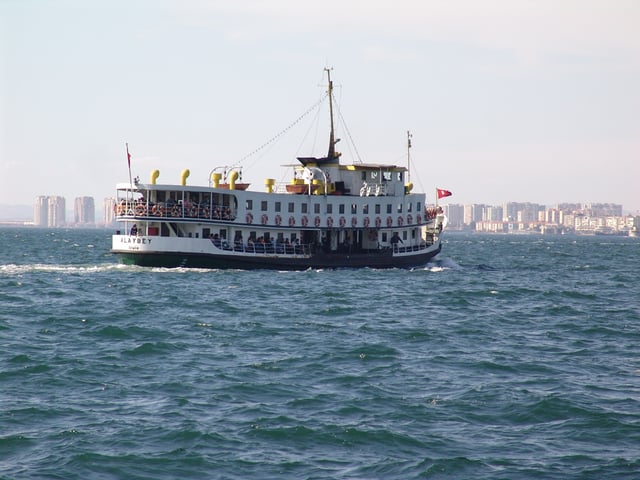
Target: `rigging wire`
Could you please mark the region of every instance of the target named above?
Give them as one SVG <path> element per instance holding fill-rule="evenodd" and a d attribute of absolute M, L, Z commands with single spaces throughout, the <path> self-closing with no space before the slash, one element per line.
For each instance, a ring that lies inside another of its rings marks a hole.
<path fill-rule="evenodd" d="M 316 147 L 316 143 L 318 138 L 319 122 L 321 110 L 322 109 L 318 108 L 314 118 L 302 139 L 298 148 L 295 156 L 298 156 L 303 147 L 306 142 L 311 131 L 315 126 L 315 133 L 313 139 L 312 145 L 310 151 L 314 152 Z M 320 104 L 329 96 L 325 95 L 322 98 Z"/>
<path fill-rule="evenodd" d="M 363 162 L 358 151 L 357 146 L 356 146 L 349 129 L 342 115 L 340 107 L 336 100 L 334 95 L 334 99 L 340 122 L 343 126 L 348 137 L 350 145 L 352 145 L 359 163 L 362 164 Z"/>
<path fill-rule="evenodd" d="M 327 95 L 326 94 L 320 98 L 321 99 L 308 109 L 293 122 L 288 126 L 266 142 L 261 145 L 248 154 L 243 157 L 235 163 L 232 167 L 236 166 L 240 166 L 245 160 L 259 152 L 277 140 L 286 133 L 297 124 L 311 112 L 318 108 L 321 103 L 323 102 Z"/>

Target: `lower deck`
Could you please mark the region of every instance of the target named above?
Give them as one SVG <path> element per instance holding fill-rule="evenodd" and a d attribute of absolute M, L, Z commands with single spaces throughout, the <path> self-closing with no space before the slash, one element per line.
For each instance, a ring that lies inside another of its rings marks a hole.
<path fill-rule="evenodd" d="M 246 225 L 179 223 L 138 220 L 125 222 L 124 231 L 118 231 L 113 237 L 112 252 L 119 255 L 125 263 L 147 266 L 221 268 L 272 268 L 295 269 L 335 267 L 372 267 L 377 268 L 421 266 L 440 251 L 439 231 L 425 227 L 410 226 L 402 228 L 323 228 L 301 229 L 285 227 L 277 229 L 267 226 Z"/>

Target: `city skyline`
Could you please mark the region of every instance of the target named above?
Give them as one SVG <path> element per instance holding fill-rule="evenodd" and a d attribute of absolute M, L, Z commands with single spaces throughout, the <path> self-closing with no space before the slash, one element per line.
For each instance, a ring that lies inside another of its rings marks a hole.
<path fill-rule="evenodd" d="M 129 181 L 125 144 L 129 142 L 132 175 L 145 179 L 155 167 L 161 170 L 160 182 L 175 183 L 184 167 L 191 169 L 190 184 L 206 185 L 212 167 L 233 164 L 247 156 L 243 179 L 260 188 L 265 178 L 280 178 L 282 164 L 295 162 L 295 155 L 320 154 L 327 145 L 320 134 L 314 151 L 298 151 L 305 129 L 284 137 L 253 156 L 248 155 L 287 127 L 324 93 L 324 66 L 332 66 L 341 115 L 348 126 L 339 132 L 344 162 L 406 164 L 406 130 L 413 134 L 411 179 L 417 190 L 426 191 L 430 201 L 436 187 L 452 190 L 458 203 L 520 201 L 550 204 L 574 201 L 619 203 L 629 212 L 639 211 L 640 93 L 637 88 L 640 78 L 640 3 L 628 1 L 569 0 L 529 2 L 524 0 L 356 2 L 327 1 L 320 6 L 284 0 L 271 2 L 221 1 L 112 2 L 90 6 L 78 0 L 60 2 L 4 2 L 0 6 L 4 48 L 0 50 L 0 102 L 3 113 L 0 119 L 0 204 L 30 204 L 41 191 L 72 198 L 89 195 L 101 198 L 113 195 L 116 183 Z"/>
<path fill-rule="evenodd" d="M 562 211 L 573 214 L 582 211 L 585 216 L 600 217 L 610 216 L 621 217 L 634 217 L 636 226 L 640 220 L 640 212 L 629 212 L 625 210 L 623 205 L 610 202 L 601 203 L 587 202 L 567 202 L 548 205 L 534 202 L 516 202 L 508 201 L 497 204 L 478 203 L 462 204 L 452 201 L 439 201 L 449 217 L 449 224 L 454 228 L 463 225 L 468 225 L 476 221 L 519 222 L 534 222 L 538 221 L 553 222 L 557 220 L 536 218 L 537 213 L 531 218 L 518 219 L 517 210 L 542 211 Z M 73 209 L 66 209 L 66 197 L 41 195 L 36 197 L 33 206 L 22 205 L 22 210 L 31 209 L 34 215 L 24 214 L 13 217 L 7 216 L 6 211 L 16 206 L 0 205 L 0 220 L 13 220 L 30 221 L 37 226 L 45 226 L 49 223 L 57 223 L 50 219 L 46 209 L 51 208 L 51 201 L 62 205 L 57 215 L 62 217 L 62 225 L 74 225 L 89 224 L 115 226 L 115 218 L 112 212 L 115 204 L 115 197 L 107 197 L 102 200 L 101 207 L 96 207 L 93 196 L 76 197 L 73 202 Z M 478 210 L 480 216 L 472 221 L 460 220 L 462 214 L 456 213 L 458 209 L 466 209 L 470 207 Z M 74 219 L 73 222 L 65 220 L 67 216 Z M 508 209 L 514 210 L 503 214 Z M 429 207 L 429 202 L 425 207 Z"/>

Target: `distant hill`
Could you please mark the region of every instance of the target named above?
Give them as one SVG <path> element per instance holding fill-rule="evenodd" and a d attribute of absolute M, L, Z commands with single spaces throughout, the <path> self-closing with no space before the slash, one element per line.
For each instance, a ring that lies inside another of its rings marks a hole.
<path fill-rule="evenodd" d="M 0 220 L 7 221 L 33 221 L 33 206 L 25 205 L 8 205 L 0 204 Z"/>

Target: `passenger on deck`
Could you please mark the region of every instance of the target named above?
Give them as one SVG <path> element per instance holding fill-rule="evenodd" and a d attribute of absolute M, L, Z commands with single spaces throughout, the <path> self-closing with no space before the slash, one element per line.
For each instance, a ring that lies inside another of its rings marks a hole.
<path fill-rule="evenodd" d="M 391 236 L 390 242 L 394 249 L 398 248 L 397 247 L 398 242 L 403 243 L 403 241 L 399 236 L 397 232 L 395 232 L 392 237 Z"/>
<path fill-rule="evenodd" d="M 243 251 L 244 249 L 243 239 L 242 234 L 238 232 L 235 237 L 234 242 L 236 252 L 237 251 Z"/>
<path fill-rule="evenodd" d="M 137 236 L 138 231 L 137 226 L 135 223 L 131 228 L 130 233 L 131 236 Z"/>

